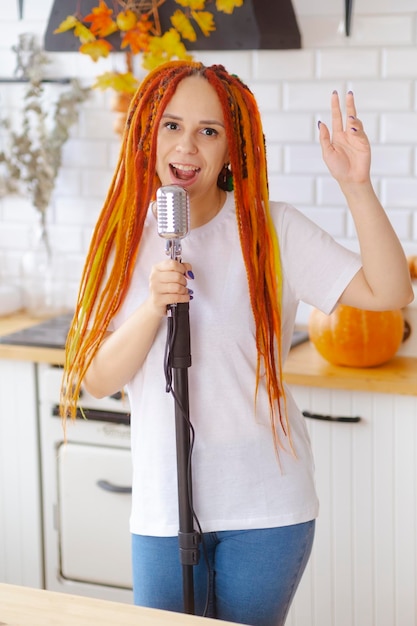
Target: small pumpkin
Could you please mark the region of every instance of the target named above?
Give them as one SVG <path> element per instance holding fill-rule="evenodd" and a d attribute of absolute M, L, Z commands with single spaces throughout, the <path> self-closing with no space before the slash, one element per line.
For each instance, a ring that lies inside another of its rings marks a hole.
<path fill-rule="evenodd" d="M 382 364 L 390 360 L 396 353 L 403 339 L 404 329 L 404 318 L 401 310 L 385 311 L 368 311 L 340 304 L 329 316 L 316 309 L 312 310 L 309 317 L 308 329 L 310 340 L 321 355 L 332 364 L 353 367 L 370 367 Z"/>

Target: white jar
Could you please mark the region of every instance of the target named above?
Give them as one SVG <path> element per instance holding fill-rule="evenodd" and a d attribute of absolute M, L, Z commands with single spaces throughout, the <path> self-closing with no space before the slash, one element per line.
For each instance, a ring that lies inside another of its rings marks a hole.
<path fill-rule="evenodd" d="M 0 316 L 6 316 L 16 312 L 23 308 L 23 301 L 21 289 L 18 286 L 0 281 Z"/>

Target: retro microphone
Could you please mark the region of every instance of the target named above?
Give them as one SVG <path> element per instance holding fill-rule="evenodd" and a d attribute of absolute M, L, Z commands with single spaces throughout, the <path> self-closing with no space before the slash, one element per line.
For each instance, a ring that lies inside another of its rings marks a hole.
<path fill-rule="evenodd" d="M 191 452 L 191 435 L 193 431 L 189 415 L 189 402 L 187 370 L 191 365 L 189 312 L 189 302 L 183 302 L 167 306 L 167 347 L 165 359 L 165 371 L 167 383 L 167 390 L 173 393 L 175 405 L 178 498 L 179 526 L 178 536 L 180 560 L 182 568 L 184 613 L 194 614 L 194 596 L 193 567 L 199 563 L 199 552 L 200 534 L 194 530 L 194 517 L 192 497 Z M 166 240 L 166 254 L 181 263 L 181 241 L 190 231 L 190 212 L 188 192 L 178 184 L 159 187 L 156 194 L 157 227 L 159 236 Z M 171 368 L 173 372 L 173 385 L 171 385 Z"/>
<path fill-rule="evenodd" d="M 158 188 L 156 195 L 156 205 L 158 234 L 166 240 L 166 254 L 170 254 L 173 259 L 180 260 L 181 254 L 181 240 L 189 233 L 190 227 L 190 212 L 188 191 L 178 185 L 169 185 Z"/>

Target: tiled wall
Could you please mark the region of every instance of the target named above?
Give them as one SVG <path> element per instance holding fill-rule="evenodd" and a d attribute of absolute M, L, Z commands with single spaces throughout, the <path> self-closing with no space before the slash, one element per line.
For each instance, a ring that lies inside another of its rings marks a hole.
<path fill-rule="evenodd" d="M 343 2 L 331 0 L 292 0 L 304 43 L 300 51 L 279 51 L 210 52 L 195 56 L 207 63 L 220 62 L 249 83 L 258 99 L 263 116 L 268 148 L 271 197 L 292 203 L 348 246 L 356 248 L 355 233 L 342 196 L 322 162 L 317 134 L 317 120 L 328 121 L 330 94 L 334 88 L 342 95 L 351 88 L 355 92 L 359 115 L 363 120 L 373 146 L 372 170 L 375 187 L 408 254 L 417 254 L 417 10 L 415 0 L 359 0 L 355 1 L 351 37 L 345 38 L 342 25 Z M 110 109 L 111 93 L 94 91 L 88 102 L 83 105 L 79 123 L 64 148 L 64 160 L 48 215 L 53 244 L 63 261 L 71 301 L 95 220 L 106 192 L 120 143 L 112 128 L 114 116 Z M 36 213 L 26 198 L 9 197 L 0 200 L 0 276 L 17 281 L 21 254 L 28 247 Z M 19 33 L 28 32 L 43 35 L 52 0 L 25 0 L 24 20 L 17 19 L 17 2 L 7 2 L 0 15 L 0 76 L 11 76 L 15 65 L 11 46 L 15 44 Z M 96 65 L 78 53 L 69 54 L 51 54 L 50 76 L 79 76 L 85 84 L 91 84 L 94 76 L 112 63 L 123 63 L 123 56 Z M 7 114 L 17 121 L 23 89 L 22 85 L 0 84 L 0 114 Z"/>

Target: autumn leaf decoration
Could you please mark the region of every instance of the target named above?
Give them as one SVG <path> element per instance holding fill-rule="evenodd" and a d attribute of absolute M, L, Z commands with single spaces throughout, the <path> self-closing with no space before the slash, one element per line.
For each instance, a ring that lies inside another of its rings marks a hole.
<path fill-rule="evenodd" d="M 93 61 L 107 57 L 115 48 L 107 38 L 115 33 L 119 33 L 121 38 L 120 49 L 126 51 L 127 73 L 107 72 L 97 77 L 94 87 L 105 89 L 110 87 L 119 92 L 134 93 L 139 83 L 132 71 L 132 56 L 142 54 L 142 68 L 150 70 L 167 61 L 174 59 L 193 59 L 187 51 L 186 42 L 195 42 L 201 34 L 207 38 L 216 28 L 214 15 L 206 6 L 214 0 L 174 0 L 179 7 L 170 17 L 171 27 L 162 33 L 159 21 L 158 8 L 167 0 L 99 0 L 99 4 L 93 8 L 88 15 L 69 15 L 53 33 L 58 34 L 72 30 L 74 35 L 80 42 L 79 52 L 89 55 Z M 242 6 L 244 0 L 216 0 L 215 4 L 217 11 L 232 15 L 234 9 Z M 116 12 L 109 5 L 120 5 L 120 11 Z"/>

